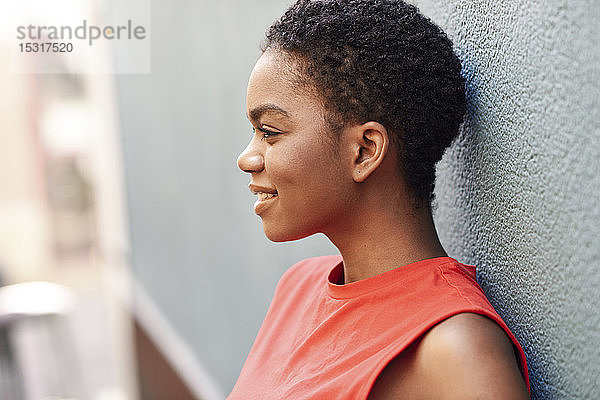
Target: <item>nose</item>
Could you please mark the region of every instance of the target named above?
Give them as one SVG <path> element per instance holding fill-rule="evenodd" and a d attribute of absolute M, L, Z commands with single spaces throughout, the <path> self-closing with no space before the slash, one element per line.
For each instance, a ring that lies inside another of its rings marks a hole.
<path fill-rule="evenodd" d="M 238 157 L 237 162 L 238 167 L 243 171 L 249 173 L 261 172 L 264 168 L 264 160 L 263 156 L 254 145 L 254 140 L 252 140 L 245 149 Z"/>

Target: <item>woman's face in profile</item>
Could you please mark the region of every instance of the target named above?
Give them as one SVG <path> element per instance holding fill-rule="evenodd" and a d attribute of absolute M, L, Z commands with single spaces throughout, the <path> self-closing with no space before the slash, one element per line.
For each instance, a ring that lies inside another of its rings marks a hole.
<path fill-rule="evenodd" d="M 239 168 L 251 174 L 250 189 L 259 197 L 254 206 L 255 212 L 261 217 L 265 234 L 270 240 L 278 242 L 298 239 L 320 232 L 325 232 L 344 220 L 343 213 L 347 212 L 348 194 L 347 185 L 353 180 L 341 161 L 344 157 L 333 147 L 340 145 L 338 140 L 332 140 L 321 102 L 305 88 L 298 87 L 294 80 L 294 76 L 281 53 L 268 49 L 256 63 L 249 80 L 247 92 L 247 115 L 253 127 L 254 133 L 250 142 L 238 159 Z"/>

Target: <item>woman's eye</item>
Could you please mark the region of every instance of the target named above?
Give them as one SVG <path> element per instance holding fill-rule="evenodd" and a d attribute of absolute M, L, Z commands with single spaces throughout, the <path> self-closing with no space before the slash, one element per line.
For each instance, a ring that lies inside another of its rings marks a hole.
<path fill-rule="evenodd" d="M 261 130 L 262 134 L 263 132 L 262 139 L 263 140 L 265 140 L 271 137 L 275 136 L 279 134 L 280 133 L 266 130 Z"/>
<path fill-rule="evenodd" d="M 253 132 L 257 132 L 255 131 L 257 130 L 262 133 L 262 135 L 261 140 L 265 140 L 269 138 L 281 134 L 278 132 L 271 131 L 260 127 L 258 128 L 254 128 L 253 126 Z"/>

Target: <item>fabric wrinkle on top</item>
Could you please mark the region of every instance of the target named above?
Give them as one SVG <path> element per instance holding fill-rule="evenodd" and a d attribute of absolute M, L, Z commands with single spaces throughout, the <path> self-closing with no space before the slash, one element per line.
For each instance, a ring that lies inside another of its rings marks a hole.
<path fill-rule="evenodd" d="M 341 256 L 324 256 L 303 260 L 286 271 L 278 284 L 269 309 L 229 400 L 246 399 L 366 399 L 378 375 L 391 360 L 438 323 L 456 314 L 467 312 L 485 315 L 501 326 L 512 342 L 528 389 L 529 382 L 525 356 L 521 347 L 506 325 L 490 304 L 475 279 L 475 267 L 462 264 L 449 257 L 442 257 L 415 262 L 372 277 L 343 285 L 343 265 Z"/>

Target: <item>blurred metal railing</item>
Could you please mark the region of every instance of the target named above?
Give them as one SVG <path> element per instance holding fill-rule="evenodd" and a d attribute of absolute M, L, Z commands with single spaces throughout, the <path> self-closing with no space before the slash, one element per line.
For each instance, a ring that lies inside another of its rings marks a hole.
<path fill-rule="evenodd" d="M 69 289 L 57 284 L 46 282 L 29 282 L 0 287 L 0 398 L 4 400 L 52 400 L 81 398 L 81 383 L 73 345 L 66 321 L 66 317 L 73 304 L 73 297 Z"/>

